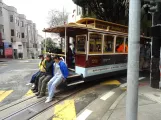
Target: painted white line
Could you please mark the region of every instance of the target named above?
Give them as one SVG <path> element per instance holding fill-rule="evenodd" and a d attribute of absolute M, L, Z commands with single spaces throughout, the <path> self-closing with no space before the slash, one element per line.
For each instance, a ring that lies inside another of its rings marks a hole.
<path fill-rule="evenodd" d="M 78 116 L 76 120 L 86 120 L 86 118 L 93 112 L 90 110 L 86 109 L 85 111 Z"/>
<path fill-rule="evenodd" d="M 109 109 L 110 110 L 114 110 L 118 104 L 124 97 L 126 94 L 126 92 L 123 92 L 116 100 L 111 106 Z"/>
<path fill-rule="evenodd" d="M 141 77 L 140 76 L 139 81 L 145 79 L 145 77 Z"/>
<path fill-rule="evenodd" d="M 100 98 L 100 99 L 105 101 L 106 100 L 112 96 L 115 92 L 111 91 L 105 94 L 105 95 Z"/>
<path fill-rule="evenodd" d="M 127 85 L 127 83 L 123 83 L 125 84 L 120 85 L 120 87 L 126 87 Z M 140 77 L 139 80 L 140 81 L 146 78 L 144 77 Z"/>

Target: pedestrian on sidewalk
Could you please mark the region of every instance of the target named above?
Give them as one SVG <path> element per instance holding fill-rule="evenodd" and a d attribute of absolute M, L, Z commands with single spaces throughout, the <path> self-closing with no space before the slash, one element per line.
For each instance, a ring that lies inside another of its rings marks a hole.
<path fill-rule="evenodd" d="M 46 65 L 46 72 L 43 74 L 45 75 L 41 75 L 43 76 L 39 78 L 38 83 L 38 93 L 35 95 L 38 96 L 38 98 L 40 98 L 44 96 L 45 96 L 46 88 L 46 86 L 49 81 L 53 76 L 53 61 L 51 57 L 51 55 L 47 55 L 45 63 Z"/>
<path fill-rule="evenodd" d="M 54 77 L 52 77 L 48 83 L 48 96 L 46 101 L 44 102 L 46 103 L 50 102 L 54 96 L 54 94 L 56 87 L 64 81 L 65 81 L 69 74 L 68 69 L 65 63 L 61 60 L 60 61 L 60 57 L 59 56 L 55 56 L 54 59 L 55 63 L 53 65 L 53 73 Z"/>

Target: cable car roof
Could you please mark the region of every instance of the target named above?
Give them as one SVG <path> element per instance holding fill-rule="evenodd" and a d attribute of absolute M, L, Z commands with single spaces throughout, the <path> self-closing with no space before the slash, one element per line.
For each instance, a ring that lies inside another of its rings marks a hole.
<path fill-rule="evenodd" d="M 65 32 L 65 28 L 67 28 L 67 31 L 72 33 L 76 33 L 76 31 L 85 30 L 98 32 L 102 32 L 114 34 L 119 35 L 128 36 L 128 27 L 126 26 L 114 23 L 101 20 L 100 20 L 93 18 L 83 18 L 79 20 L 75 23 L 69 23 L 65 25 L 58 26 L 49 28 L 43 30 L 43 32 L 56 33 L 63 33 Z M 142 38 L 150 39 L 150 37 L 148 37 L 141 35 Z"/>

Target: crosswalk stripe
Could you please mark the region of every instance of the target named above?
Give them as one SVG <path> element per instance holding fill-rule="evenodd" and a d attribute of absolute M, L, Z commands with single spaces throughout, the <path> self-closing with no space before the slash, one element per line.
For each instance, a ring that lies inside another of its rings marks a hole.
<path fill-rule="evenodd" d="M 31 91 L 33 90 L 29 90 L 25 95 L 25 97 L 33 96 L 35 94 Z"/>
<path fill-rule="evenodd" d="M 3 94 L 0 94 L 0 102 L 1 102 L 8 96 L 13 92 L 13 90 L 9 90 L 7 91 L 2 92 L 4 93 L 0 92 Z"/>
<path fill-rule="evenodd" d="M 54 115 L 55 117 L 51 120 L 76 120 L 76 114 L 74 100 L 65 100 L 65 101 L 59 104 L 54 107 Z"/>

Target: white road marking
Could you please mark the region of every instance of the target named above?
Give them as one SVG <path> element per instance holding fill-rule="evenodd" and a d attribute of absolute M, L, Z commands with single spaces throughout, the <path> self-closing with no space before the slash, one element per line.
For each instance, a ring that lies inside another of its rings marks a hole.
<path fill-rule="evenodd" d="M 86 120 L 86 119 L 92 112 L 93 111 L 87 109 L 79 115 L 76 120 Z"/>
<path fill-rule="evenodd" d="M 16 70 L 11 70 L 8 72 L 17 72 L 30 71 L 34 71 L 39 69 L 18 69 Z"/>
<path fill-rule="evenodd" d="M 106 100 L 112 96 L 115 92 L 111 91 L 105 94 L 105 95 L 100 98 L 100 99 L 105 101 Z"/>
<path fill-rule="evenodd" d="M 123 83 L 125 84 L 120 85 L 120 87 L 126 87 L 127 85 L 127 83 Z M 140 81 L 146 78 L 144 77 L 140 77 L 139 80 Z"/>
<path fill-rule="evenodd" d="M 126 94 L 126 92 L 123 92 L 116 100 L 111 106 L 109 109 L 110 110 L 114 110 L 118 104 L 124 97 Z"/>

